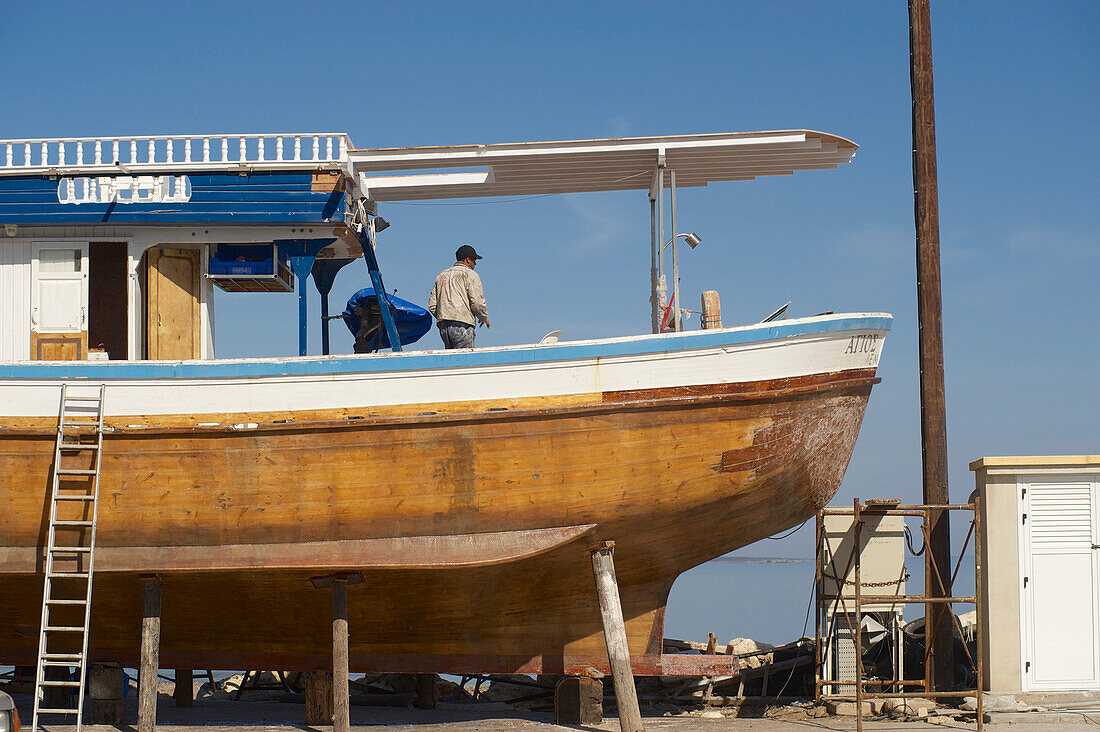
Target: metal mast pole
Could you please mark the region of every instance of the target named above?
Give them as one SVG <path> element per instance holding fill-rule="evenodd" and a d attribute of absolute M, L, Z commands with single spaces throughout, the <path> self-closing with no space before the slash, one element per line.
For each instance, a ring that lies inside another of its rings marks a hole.
<path fill-rule="evenodd" d="M 670 194 L 672 239 L 673 253 L 673 289 L 675 306 L 673 311 L 674 315 L 674 331 L 678 332 L 682 331 L 682 325 L 680 291 L 680 280 L 678 270 L 678 240 L 676 194 L 676 170 L 670 170 Z"/>
<path fill-rule="evenodd" d="M 915 208 L 923 483 L 924 504 L 949 504 L 941 292 L 933 80 L 929 0 L 909 0 L 911 93 L 912 98 L 913 168 Z M 926 606 L 926 680 L 932 690 L 948 690 L 953 684 L 953 633 L 950 604 L 929 602 Z M 932 511 L 930 515 L 929 540 L 925 569 L 926 595 L 933 597 L 951 596 L 950 530 L 949 511 Z"/>
<path fill-rule="evenodd" d="M 657 270 L 657 260 L 660 242 L 657 241 L 656 218 L 656 204 L 655 191 L 649 197 L 651 212 L 651 256 L 650 287 L 651 321 L 652 333 L 658 333 L 660 324 Z"/>
<path fill-rule="evenodd" d="M 658 248 L 657 254 L 658 258 L 658 307 L 659 311 L 658 322 L 658 332 L 662 331 L 661 327 L 664 321 L 667 289 L 664 279 L 663 253 L 664 245 L 664 219 L 665 215 L 663 206 L 664 170 L 663 156 L 659 156 L 657 182 L 657 196 L 658 240 L 657 244 Z"/>

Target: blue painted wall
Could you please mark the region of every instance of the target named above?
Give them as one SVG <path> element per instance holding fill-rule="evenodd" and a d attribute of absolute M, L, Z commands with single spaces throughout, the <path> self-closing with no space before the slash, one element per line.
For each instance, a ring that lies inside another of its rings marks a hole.
<path fill-rule="evenodd" d="M 189 202 L 125 204 L 60 204 L 57 196 L 58 180 L 39 176 L 0 178 L 0 223 L 30 224 L 115 223 L 167 224 L 184 222 L 201 223 L 322 223 L 343 221 L 345 196 L 342 192 L 316 192 L 311 189 L 312 175 L 308 173 L 274 173 L 239 175 L 235 173 L 190 175 L 192 194 Z"/>

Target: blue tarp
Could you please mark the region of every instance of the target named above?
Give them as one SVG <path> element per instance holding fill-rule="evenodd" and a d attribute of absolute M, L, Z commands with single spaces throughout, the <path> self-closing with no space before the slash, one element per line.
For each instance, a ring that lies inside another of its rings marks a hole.
<path fill-rule="evenodd" d="M 403 345 L 414 343 L 431 329 L 433 321 L 431 314 L 426 310 L 413 303 L 391 295 L 389 299 L 392 305 L 392 311 L 399 336 Z M 353 336 L 358 337 L 361 325 L 360 317 L 356 314 L 355 309 L 360 308 L 379 313 L 378 302 L 373 287 L 367 287 L 356 292 L 349 300 L 342 317 Z M 377 322 L 377 329 L 365 344 L 358 344 L 357 352 L 372 351 L 390 347 L 389 339 L 381 322 L 380 315 L 376 315 L 377 321 L 372 317 L 368 322 L 372 325 Z"/>

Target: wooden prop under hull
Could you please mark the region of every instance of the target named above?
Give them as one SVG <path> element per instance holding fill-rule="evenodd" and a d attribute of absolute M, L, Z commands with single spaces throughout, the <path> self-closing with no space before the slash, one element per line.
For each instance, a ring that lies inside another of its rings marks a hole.
<path fill-rule="evenodd" d="M 349 587 L 350 666 L 357 671 L 522 672 L 560 673 L 607 664 L 588 550 L 599 541 L 612 538 L 630 648 L 637 673 L 660 673 L 665 603 L 673 582 L 684 570 L 798 523 L 826 504 L 840 484 L 854 445 L 874 376 L 869 369 L 738 385 L 617 394 L 614 409 L 547 408 L 526 416 L 485 413 L 454 419 L 399 423 L 355 421 L 314 429 L 300 423 L 238 433 L 169 430 L 111 434 L 105 442 L 98 542 L 104 553 L 134 570 L 147 554 L 163 580 L 162 666 L 168 667 L 323 669 L 330 662 L 329 596 L 308 581 L 334 562 L 321 550 L 306 567 L 225 569 L 225 546 L 262 545 L 271 560 L 305 543 L 520 532 L 556 537 L 537 551 L 462 565 L 440 549 L 437 566 L 392 566 L 374 557 L 355 567 L 365 582 Z M 0 663 L 31 663 L 37 643 L 42 582 L 37 557 L 45 526 L 52 434 L 32 431 L 0 438 L 0 475 L 20 477 L 3 482 L 0 569 L 6 620 L 0 627 Z M 92 614 L 90 660 L 136 662 L 141 612 L 141 585 L 137 571 L 115 571 L 97 562 Z M 204 546 L 211 560 L 201 567 Z"/>

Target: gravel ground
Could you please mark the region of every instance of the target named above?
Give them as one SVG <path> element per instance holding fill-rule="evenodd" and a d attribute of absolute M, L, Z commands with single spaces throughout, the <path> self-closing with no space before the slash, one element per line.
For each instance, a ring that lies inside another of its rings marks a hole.
<path fill-rule="evenodd" d="M 517 729 L 533 732 L 587 728 L 555 726 L 551 712 L 519 710 L 503 703 L 440 703 L 436 711 L 408 708 L 352 706 L 352 727 L 384 727 L 412 732 L 489 732 Z M 311 727 L 304 724 L 304 705 L 274 702 L 236 702 L 199 699 L 191 709 L 178 709 L 171 698 L 162 695 L 158 708 L 158 726 L 176 732 L 306 732 L 315 729 L 324 732 L 332 727 Z M 732 710 L 645 710 L 646 729 L 673 732 L 803 732 L 811 730 L 855 730 L 856 723 L 853 717 L 812 717 L 805 709 L 787 707 L 769 710 L 765 717 L 741 718 L 731 716 Z M 1003 730 L 1010 729 L 1069 732 L 1096 731 L 1099 722 L 1071 715 L 1058 718 L 1039 716 L 1007 715 L 987 727 Z M 930 721 L 865 720 L 864 729 L 869 731 L 904 730 L 974 729 L 974 725 L 943 718 Z M 25 729 L 29 731 L 32 711 L 30 694 L 14 695 Z M 46 732 L 75 732 L 74 724 L 42 724 Z M 616 732 L 619 728 L 617 719 L 611 716 L 595 729 Z M 103 725 L 84 725 L 86 732 L 115 732 L 117 728 Z M 136 720 L 136 699 L 127 699 L 128 720 Z"/>

